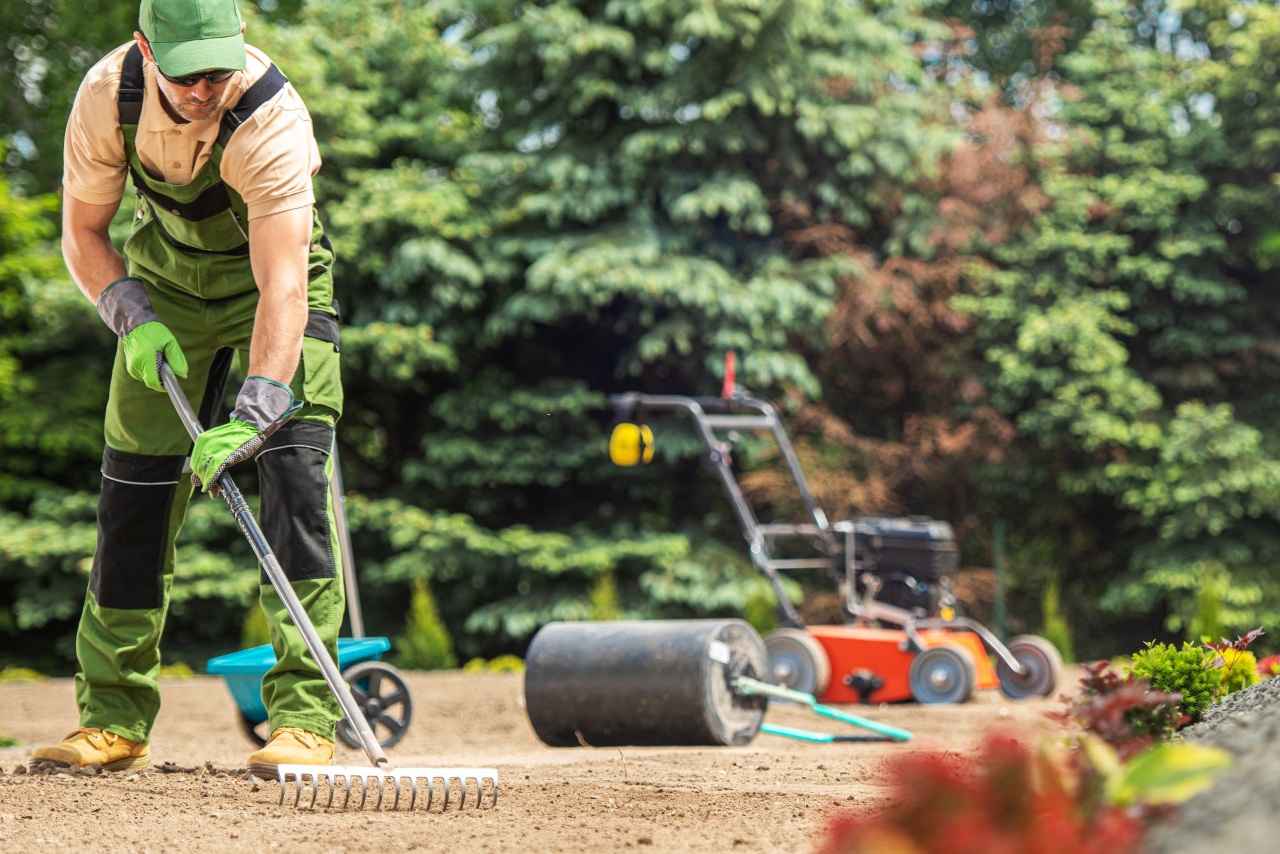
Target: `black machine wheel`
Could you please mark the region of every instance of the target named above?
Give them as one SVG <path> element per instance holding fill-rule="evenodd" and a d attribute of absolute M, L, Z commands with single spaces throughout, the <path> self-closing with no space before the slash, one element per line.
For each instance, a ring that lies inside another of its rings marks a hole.
<path fill-rule="evenodd" d="M 242 711 L 238 709 L 237 717 L 243 733 L 249 740 L 259 748 L 265 746 L 269 735 L 266 731 L 268 724 L 267 720 L 256 721 L 252 719 Z"/>
<path fill-rule="evenodd" d="M 969 655 L 953 647 L 937 646 L 922 650 L 914 656 L 909 671 L 909 685 L 916 700 L 924 704 L 948 704 L 963 703 L 971 697 L 976 683 L 976 666 Z"/>
<path fill-rule="evenodd" d="M 400 672 L 391 666 L 377 661 L 364 661 L 351 666 L 342 675 L 350 687 L 355 701 L 382 747 L 387 749 L 399 742 L 407 732 L 412 717 L 412 702 L 409 689 Z M 349 747 L 358 749 L 362 747 L 355 729 L 345 719 L 338 722 L 337 733 L 340 740 Z"/>
<path fill-rule="evenodd" d="M 821 696 L 828 687 L 831 672 L 829 659 L 820 642 L 806 631 L 794 628 L 782 628 L 774 631 L 764 638 L 769 664 L 769 673 L 773 681 L 787 688 L 817 697 Z"/>
<path fill-rule="evenodd" d="M 1012 638 L 1005 644 L 1024 672 L 1016 674 L 1001 657 L 996 656 L 996 671 L 1001 690 L 1008 698 L 1021 699 L 1037 696 L 1049 696 L 1056 688 L 1063 665 L 1060 654 L 1054 645 L 1044 638 L 1032 635 L 1023 635 Z"/>

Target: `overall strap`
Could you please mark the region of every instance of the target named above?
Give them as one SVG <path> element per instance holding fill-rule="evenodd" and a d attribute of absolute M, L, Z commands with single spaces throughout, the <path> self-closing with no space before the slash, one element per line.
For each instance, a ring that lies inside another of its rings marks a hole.
<path fill-rule="evenodd" d="M 234 132 L 261 106 L 277 94 L 289 80 L 273 63 L 262 77 L 248 88 L 235 107 L 227 111 L 222 118 L 217 142 L 225 148 Z M 135 42 L 126 53 L 121 74 L 117 103 L 120 125 L 137 125 L 141 114 L 144 86 L 143 58 L 139 44 Z"/>
<path fill-rule="evenodd" d="M 143 57 L 139 46 L 136 41 L 126 54 L 121 76 L 117 102 L 120 125 L 137 125 L 140 119 L 144 88 Z"/>
<path fill-rule="evenodd" d="M 277 94 L 289 80 L 273 63 L 264 75 L 248 88 L 235 107 L 227 111 L 222 118 L 218 139 L 218 144 L 225 148 L 235 131 L 261 106 Z"/>

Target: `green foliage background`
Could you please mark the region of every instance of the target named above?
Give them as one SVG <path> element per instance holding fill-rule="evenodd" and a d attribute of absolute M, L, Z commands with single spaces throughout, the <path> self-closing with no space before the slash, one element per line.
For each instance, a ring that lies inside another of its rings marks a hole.
<path fill-rule="evenodd" d="M 797 0 L 457 2 L 242 2 L 251 41 L 269 52 L 308 101 L 325 163 L 316 188 L 337 248 L 348 405 L 338 438 L 368 631 L 412 637 L 411 590 L 428 591 L 459 660 L 518 652 L 547 620 L 746 615 L 765 627 L 768 589 L 754 574 L 724 497 L 698 466 L 699 443 L 679 418 L 657 423 L 659 459 L 640 470 L 613 469 L 605 455 L 612 392 L 717 393 L 726 350 L 738 353 L 738 381 L 781 405 L 820 503 L 835 520 L 857 513 L 923 513 L 955 524 L 966 566 L 992 566 L 992 525 L 1005 522 L 1010 631 L 1041 631 L 1046 618 L 1087 657 L 1144 642 L 1276 624 L 1280 461 L 1277 456 L 1276 168 L 1278 9 L 1216 1 L 1025 3 L 1012 15 L 973 0 L 854 3 Z M 135 0 L 21 0 L 0 7 L 0 78 L 7 100 L 0 128 L 0 660 L 67 672 L 94 539 L 94 503 L 111 339 L 61 267 L 57 221 L 62 125 L 86 68 L 134 31 Z M 200 501 L 185 528 L 166 658 L 194 663 L 239 645 L 258 577 L 250 554 L 221 505 Z M 741 447 L 745 486 L 764 517 L 797 512 L 768 449 Z"/>

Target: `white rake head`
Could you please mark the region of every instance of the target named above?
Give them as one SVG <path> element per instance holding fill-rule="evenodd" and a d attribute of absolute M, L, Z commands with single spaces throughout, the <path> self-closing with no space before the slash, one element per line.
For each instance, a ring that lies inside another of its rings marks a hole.
<path fill-rule="evenodd" d="M 377 797 L 371 808 L 381 810 L 386 800 L 394 793 L 390 809 L 400 809 L 403 800 L 407 800 L 407 810 L 413 810 L 420 800 L 419 793 L 425 791 L 425 810 L 431 810 L 436 801 L 436 792 L 440 790 L 439 808 L 442 813 L 454 805 L 460 810 L 466 808 L 469 798 L 475 808 L 492 808 L 496 806 L 498 780 L 496 768 L 410 768 L 388 769 L 357 767 L 282 764 L 278 766 L 278 778 L 281 789 L 280 803 L 284 804 L 289 783 L 295 784 L 294 807 L 316 809 L 322 787 L 328 790 L 324 808 L 333 808 L 338 790 L 345 792 L 338 809 L 346 809 L 352 800 L 354 787 L 359 789 L 359 805 L 355 808 L 363 810 L 375 790 Z M 310 800 L 304 802 L 303 794 L 309 788 Z"/>

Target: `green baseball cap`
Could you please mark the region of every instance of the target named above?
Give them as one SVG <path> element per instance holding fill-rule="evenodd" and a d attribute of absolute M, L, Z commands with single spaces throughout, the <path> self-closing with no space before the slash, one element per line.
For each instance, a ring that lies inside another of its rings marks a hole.
<path fill-rule="evenodd" d="M 235 0 L 141 0 L 139 19 L 141 31 L 150 44 L 157 63 L 166 75 L 178 77 L 213 69 L 243 70 L 246 65 L 246 53 L 242 30 L 242 22 Z"/>

